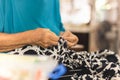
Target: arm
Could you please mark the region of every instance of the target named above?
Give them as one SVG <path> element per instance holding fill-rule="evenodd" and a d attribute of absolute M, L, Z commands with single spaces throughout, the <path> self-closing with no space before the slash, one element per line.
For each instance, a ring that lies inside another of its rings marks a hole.
<path fill-rule="evenodd" d="M 16 48 L 18 48 L 31 43 L 29 37 L 30 33 L 32 33 L 32 29 L 31 31 L 28 31 L 20 33 L 12 34 L 0 33 L 0 52 L 3 52 L 15 49 Z"/>
<path fill-rule="evenodd" d="M 36 45 L 44 47 L 47 47 L 53 45 L 57 45 L 59 38 L 58 36 L 57 36 L 52 32 L 48 29 L 47 29 L 37 28 L 39 29 L 31 30 L 24 32 L 14 34 L 10 34 L 0 33 L 0 52 L 4 52 L 12 50 L 23 46 L 26 45 L 30 44 L 31 45 Z"/>

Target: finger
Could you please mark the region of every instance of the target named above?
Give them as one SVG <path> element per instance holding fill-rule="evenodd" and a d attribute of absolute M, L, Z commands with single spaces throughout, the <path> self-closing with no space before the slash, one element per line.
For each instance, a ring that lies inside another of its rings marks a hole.
<path fill-rule="evenodd" d="M 68 46 L 71 47 L 75 45 L 75 43 L 67 42 Z"/>
<path fill-rule="evenodd" d="M 70 42 L 76 42 L 76 39 L 73 37 L 63 37 L 64 39 Z"/>
<path fill-rule="evenodd" d="M 36 43 L 45 48 L 50 46 L 57 45 L 58 44 L 58 40 L 57 42 L 50 40 L 49 40 L 45 42 L 38 42 Z"/>
<path fill-rule="evenodd" d="M 49 45 L 52 46 L 53 45 L 57 45 L 58 44 L 58 40 L 57 42 L 53 41 L 50 41 Z"/>
<path fill-rule="evenodd" d="M 50 46 L 49 44 L 42 44 L 38 45 L 44 48 L 46 48 Z"/>
<path fill-rule="evenodd" d="M 59 38 L 57 35 L 53 34 L 49 36 L 49 39 L 55 42 L 58 42 Z"/>
<path fill-rule="evenodd" d="M 67 37 L 71 35 L 71 32 L 69 31 L 67 31 L 62 34 L 63 37 Z"/>
<path fill-rule="evenodd" d="M 45 42 L 41 42 L 39 41 L 33 44 L 43 47 L 44 48 L 50 47 L 48 46 L 50 45 Z"/>

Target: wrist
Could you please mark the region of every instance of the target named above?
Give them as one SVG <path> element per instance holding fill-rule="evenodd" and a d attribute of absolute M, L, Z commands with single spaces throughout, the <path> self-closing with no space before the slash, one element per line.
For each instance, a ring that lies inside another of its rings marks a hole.
<path fill-rule="evenodd" d="M 34 31 L 31 30 L 29 31 L 19 33 L 13 34 L 10 35 L 12 39 L 11 40 L 15 42 L 17 43 L 15 44 L 24 45 L 31 44 L 32 42 L 31 38 L 32 39 L 31 35 L 33 34 L 30 34 Z"/>

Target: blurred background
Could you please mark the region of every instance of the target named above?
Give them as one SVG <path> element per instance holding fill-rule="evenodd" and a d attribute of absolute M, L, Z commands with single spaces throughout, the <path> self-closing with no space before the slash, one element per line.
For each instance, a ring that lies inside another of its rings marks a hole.
<path fill-rule="evenodd" d="M 120 53 L 119 48 L 120 50 L 120 41 L 119 37 L 120 31 L 120 13 L 119 15 L 120 9 L 120 0 L 60 0 L 61 6 L 60 4 L 61 9 L 61 13 L 62 21 L 66 30 L 70 30 L 73 33 L 78 36 L 79 40 L 78 44 L 84 46 L 80 49 L 81 51 L 85 50 L 90 52 L 93 51 L 108 49 L 109 49 L 116 52 Z"/>

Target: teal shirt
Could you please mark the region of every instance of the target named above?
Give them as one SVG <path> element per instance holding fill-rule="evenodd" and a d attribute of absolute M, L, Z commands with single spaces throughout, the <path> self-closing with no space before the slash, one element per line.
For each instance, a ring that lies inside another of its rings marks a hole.
<path fill-rule="evenodd" d="M 61 20 L 59 8 L 59 0 L 0 0 L 0 32 L 11 33 L 16 33 L 25 31 L 34 29 L 39 28 L 48 28 L 52 31 L 58 35 L 59 35 L 60 31 L 64 31 L 63 24 L 62 26 Z"/>

